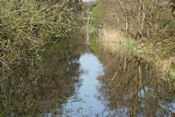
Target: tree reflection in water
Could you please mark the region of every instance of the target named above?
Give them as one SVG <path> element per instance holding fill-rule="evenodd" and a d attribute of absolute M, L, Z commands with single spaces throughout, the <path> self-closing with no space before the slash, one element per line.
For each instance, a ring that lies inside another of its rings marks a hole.
<path fill-rule="evenodd" d="M 0 84 L 1 91 L 0 96 L 0 117 L 37 117 L 45 115 L 47 113 L 53 112 L 53 114 L 61 113 L 61 104 L 65 103 L 68 98 L 74 94 L 75 90 L 74 85 L 79 83 L 77 77 L 79 73 L 78 69 L 79 65 L 78 61 L 80 54 L 77 49 L 79 42 L 71 41 L 71 39 L 68 46 L 67 44 L 67 40 L 65 41 L 61 41 L 56 44 L 52 45 L 52 47 L 47 47 L 47 51 L 41 55 L 42 61 L 38 61 L 34 62 L 21 61 L 15 66 L 10 70 L 6 70 L 2 68 L 0 74 L 1 79 Z"/>
<path fill-rule="evenodd" d="M 76 96 L 78 88 L 81 79 L 78 79 L 81 71 L 79 69 L 79 58 L 82 53 L 89 51 L 87 46 L 83 45 L 81 41 L 69 40 L 65 40 L 51 46 L 47 47 L 47 51 L 46 51 L 40 55 L 41 61 L 30 62 L 26 61 L 20 61 L 10 70 L 5 70 L 4 68 L 0 68 L 0 78 L 1 76 L 0 85 L 1 90 L 0 97 L 0 117 L 52 117 L 60 115 L 60 116 L 64 115 L 64 105 L 69 97 Z M 98 112 L 97 116 L 112 117 L 125 117 L 131 116 L 150 117 L 154 116 L 161 117 L 172 116 L 175 111 L 175 89 L 172 84 L 168 81 L 161 80 L 161 75 L 155 72 L 154 68 L 147 62 L 139 58 L 133 57 L 129 55 L 120 53 L 113 55 L 106 52 L 100 52 L 99 57 L 105 67 L 105 75 L 100 78 L 101 84 L 98 88 L 101 96 L 96 97 L 106 105 L 104 112 Z M 99 103 L 100 107 L 104 104 Z M 94 92 L 93 94 L 98 94 L 98 92 Z M 79 35 L 80 39 L 84 38 Z M 87 112 L 87 114 L 91 114 L 91 112 Z"/>
<path fill-rule="evenodd" d="M 106 66 L 105 73 L 106 73 L 104 77 L 100 78 L 100 80 L 102 83 L 102 87 L 100 88 L 99 89 L 101 93 L 105 98 L 104 98 L 104 102 L 111 110 L 115 111 L 113 116 L 122 116 L 122 117 L 126 116 L 151 117 L 155 116 L 159 117 L 163 117 L 172 116 L 175 112 L 175 89 L 172 84 L 173 83 L 162 80 L 161 79 L 162 76 L 160 74 L 156 73 L 153 67 L 145 61 L 140 59 L 140 58 L 133 57 L 125 53 L 125 54 L 118 53 L 114 55 L 110 54 L 106 52 L 101 52 L 99 57 L 102 62 Z M 107 100 L 106 102 L 105 100 L 106 98 Z"/>

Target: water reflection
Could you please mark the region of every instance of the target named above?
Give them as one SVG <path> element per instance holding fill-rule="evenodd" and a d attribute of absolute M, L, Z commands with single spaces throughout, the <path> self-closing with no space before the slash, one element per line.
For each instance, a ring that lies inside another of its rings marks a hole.
<path fill-rule="evenodd" d="M 118 54 L 112 55 L 106 52 L 100 52 L 99 57 L 101 61 L 90 51 L 87 45 L 83 45 L 80 41 L 70 40 L 70 42 L 62 41 L 47 48 L 46 52 L 41 54 L 41 61 L 30 62 L 28 61 L 20 61 L 17 66 L 14 66 L 11 70 L 7 70 L 0 68 L 0 78 L 1 76 L 0 85 L 0 117 L 60 117 L 64 116 L 69 117 L 128 117 L 154 117 L 152 116 L 162 117 L 173 116 L 175 112 L 175 89 L 172 84 L 161 79 L 161 75 L 156 73 L 153 67 L 147 62 L 142 60 L 142 59 L 127 55 Z"/>
<path fill-rule="evenodd" d="M 99 83 L 97 79 L 99 77 L 103 75 L 103 67 L 102 65 L 94 54 L 90 53 L 86 53 L 81 56 L 79 60 L 80 66 L 79 70 L 83 71 L 82 74 L 80 74 L 79 78 L 82 79 L 82 85 L 80 88 L 76 97 L 74 96 L 70 98 L 65 106 L 64 105 L 65 111 L 65 115 L 67 111 L 67 116 L 76 117 L 88 116 L 92 116 L 97 115 L 103 111 L 104 107 L 104 106 L 97 98 L 98 94 L 97 87 L 99 87 Z"/>
<path fill-rule="evenodd" d="M 102 88 L 99 89 L 101 93 L 105 98 L 109 100 L 110 101 L 105 104 L 112 110 L 116 112 L 112 115 L 118 117 L 128 117 L 132 116 L 143 117 L 151 117 L 155 116 L 160 117 L 165 117 L 169 116 L 170 117 L 174 115 L 175 111 L 175 89 L 171 83 L 172 82 L 166 82 L 162 80 L 161 79 L 162 76 L 154 71 L 151 65 L 144 61 L 139 58 L 133 57 L 125 54 L 125 55 L 120 54 L 112 55 L 108 53 L 108 55 L 106 52 L 102 52 L 101 54 L 100 52 L 100 59 L 104 64 L 106 67 L 105 72 L 105 76 L 100 79 L 103 85 Z"/>
<path fill-rule="evenodd" d="M 78 59 L 80 55 L 77 50 L 76 43 L 68 45 L 72 47 L 67 48 L 67 41 L 63 41 L 57 44 L 53 45 L 52 44 L 52 48 L 48 47 L 46 52 L 41 55 L 42 61 L 28 62 L 30 61 L 21 61 L 15 66 L 10 70 L 6 70 L 2 68 L 0 76 L 1 77 L 0 84 L 1 93 L 0 94 L 0 117 L 42 117 L 45 113 L 49 113 L 53 110 L 55 115 L 61 111 L 61 110 L 61 105 L 66 102 L 68 98 L 74 94 L 75 90 L 75 86 L 78 81 L 77 77 L 79 73 L 78 69 L 79 67 Z M 58 107 L 60 110 L 56 111 Z"/>

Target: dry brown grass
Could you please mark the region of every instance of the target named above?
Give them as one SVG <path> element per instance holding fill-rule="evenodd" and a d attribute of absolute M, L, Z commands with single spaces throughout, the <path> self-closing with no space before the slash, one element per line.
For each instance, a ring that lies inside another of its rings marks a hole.
<path fill-rule="evenodd" d="M 108 50 L 110 52 L 114 54 L 119 51 L 120 47 L 120 43 L 123 42 L 121 41 L 125 39 L 119 32 L 111 29 L 103 29 L 103 30 L 100 36 L 99 37 L 100 39 L 99 40 L 101 48 L 105 49 L 103 50 Z"/>
<path fill-rule="evenodd" d="M 149 45 L 151 46 L 145 46 L 144 43 L 142 43 L 138 42 L 130 37 L 126 37 L 123 33 L 116 30 L 111 29 L 107 28 L 108 29 L 103 29 L 99 36 L 100 49 L 101 49 L 110 53 L 115 54 L 119 54 L 132 55 L 140 57 L 146 60 L 147 61 L 152 62 L 156 69 L 157 69 L 165 75 L 170 74 L 171 74 L 172 77 L 174 77 L 174 73 L 175 74 L 173 70 L 172 65 L 175 61 L 175 57 L 174 57 L 163 59 L 156 53 L 159 51 L 155 51 L 155 50 L 151 44 Z"/>

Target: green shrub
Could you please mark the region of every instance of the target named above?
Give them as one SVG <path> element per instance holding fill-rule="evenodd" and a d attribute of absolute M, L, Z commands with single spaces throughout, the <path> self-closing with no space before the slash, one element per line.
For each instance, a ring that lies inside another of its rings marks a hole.
<path fill-rule="evenodd" d="M 91 25 L 96 28 L 99 28 L 100 24 L 100 17 L 101 19 L 100 14 L 101 10 L 100 10 L 102 6 L 102 3 L 100 2 L 93 8 L 91 18 Z"/>
<path fill-rule="evenodd" d="M 65 39 L 69 38 L 69 35 L 73 29 L 73 28 L 76 24 L 76 20 L 75 19 L 77 18 L 73 8 L 71 8 L 65 3 L 61 2 L 57 2 L 53 4 L 50 2 L 44 2 L 33 0 L 19 0 L 21 1 L 13 0 L 1 0 L 0 3 L 0 38 L 0 62 L 2 63 L 6 63 L 8 64 L 14 62 L 14 60 L 18 59 L 22 59 L 26 58 L 26 54 L 30 55 L 37 54 L 38 50 L 38 48 L 42 47 L 44 44 L 58 40 Z"/>

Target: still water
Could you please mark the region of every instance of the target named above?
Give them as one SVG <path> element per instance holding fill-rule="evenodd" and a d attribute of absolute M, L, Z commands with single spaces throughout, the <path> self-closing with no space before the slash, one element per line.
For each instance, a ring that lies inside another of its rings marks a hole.
<path fill-rule="evenodd" d="M 19 64 L 10 70 L 1 69 L 1 77 L 0 86 L 1 90 L 0 99 L 0 117 L 156 117 L 171 117 L 175 116 L 175 89 L 172 83 L 162 80 L 163 76 L 157 73 L 151 65 L 151 64 L 138 58 L 123 54 L 117 54 L 113 55 L 104 51 L 99 51 L 98 57 L 89 49 L 88 45 L 75 41 L 69 42 L 69 46 L 67 41 L 63 41 L 48 47 L 46 52 L 42 53 L 39 61 L 31 62 L 25 61 L 17 63 Z"/>
<path fill-rule="evenodd" d="M 97 88 L 100 87 L 99 83 L 97 79 L 99 77 L 103 75 L 104 75 L 103 66 L 95 55 L 91 53 L 86 53 L 82 55 L 81 55 L 79 60 L 80 66 L 79 70 L 83 71 L 82 72 L 79 77 L 82 81 L 82 84 L 78 90 L 77 88 L 77 92 L 78 94 L 70 98 L 64 106 L 65 116 L 67 112 L 68 114 L 66 115 L 78 117 L 87 116 L 92 116 L 97 115 L 102 112 L 105 108 L 103 104 L 98 100 L 98 96 L 100 96 L 100 95 Z"/>

